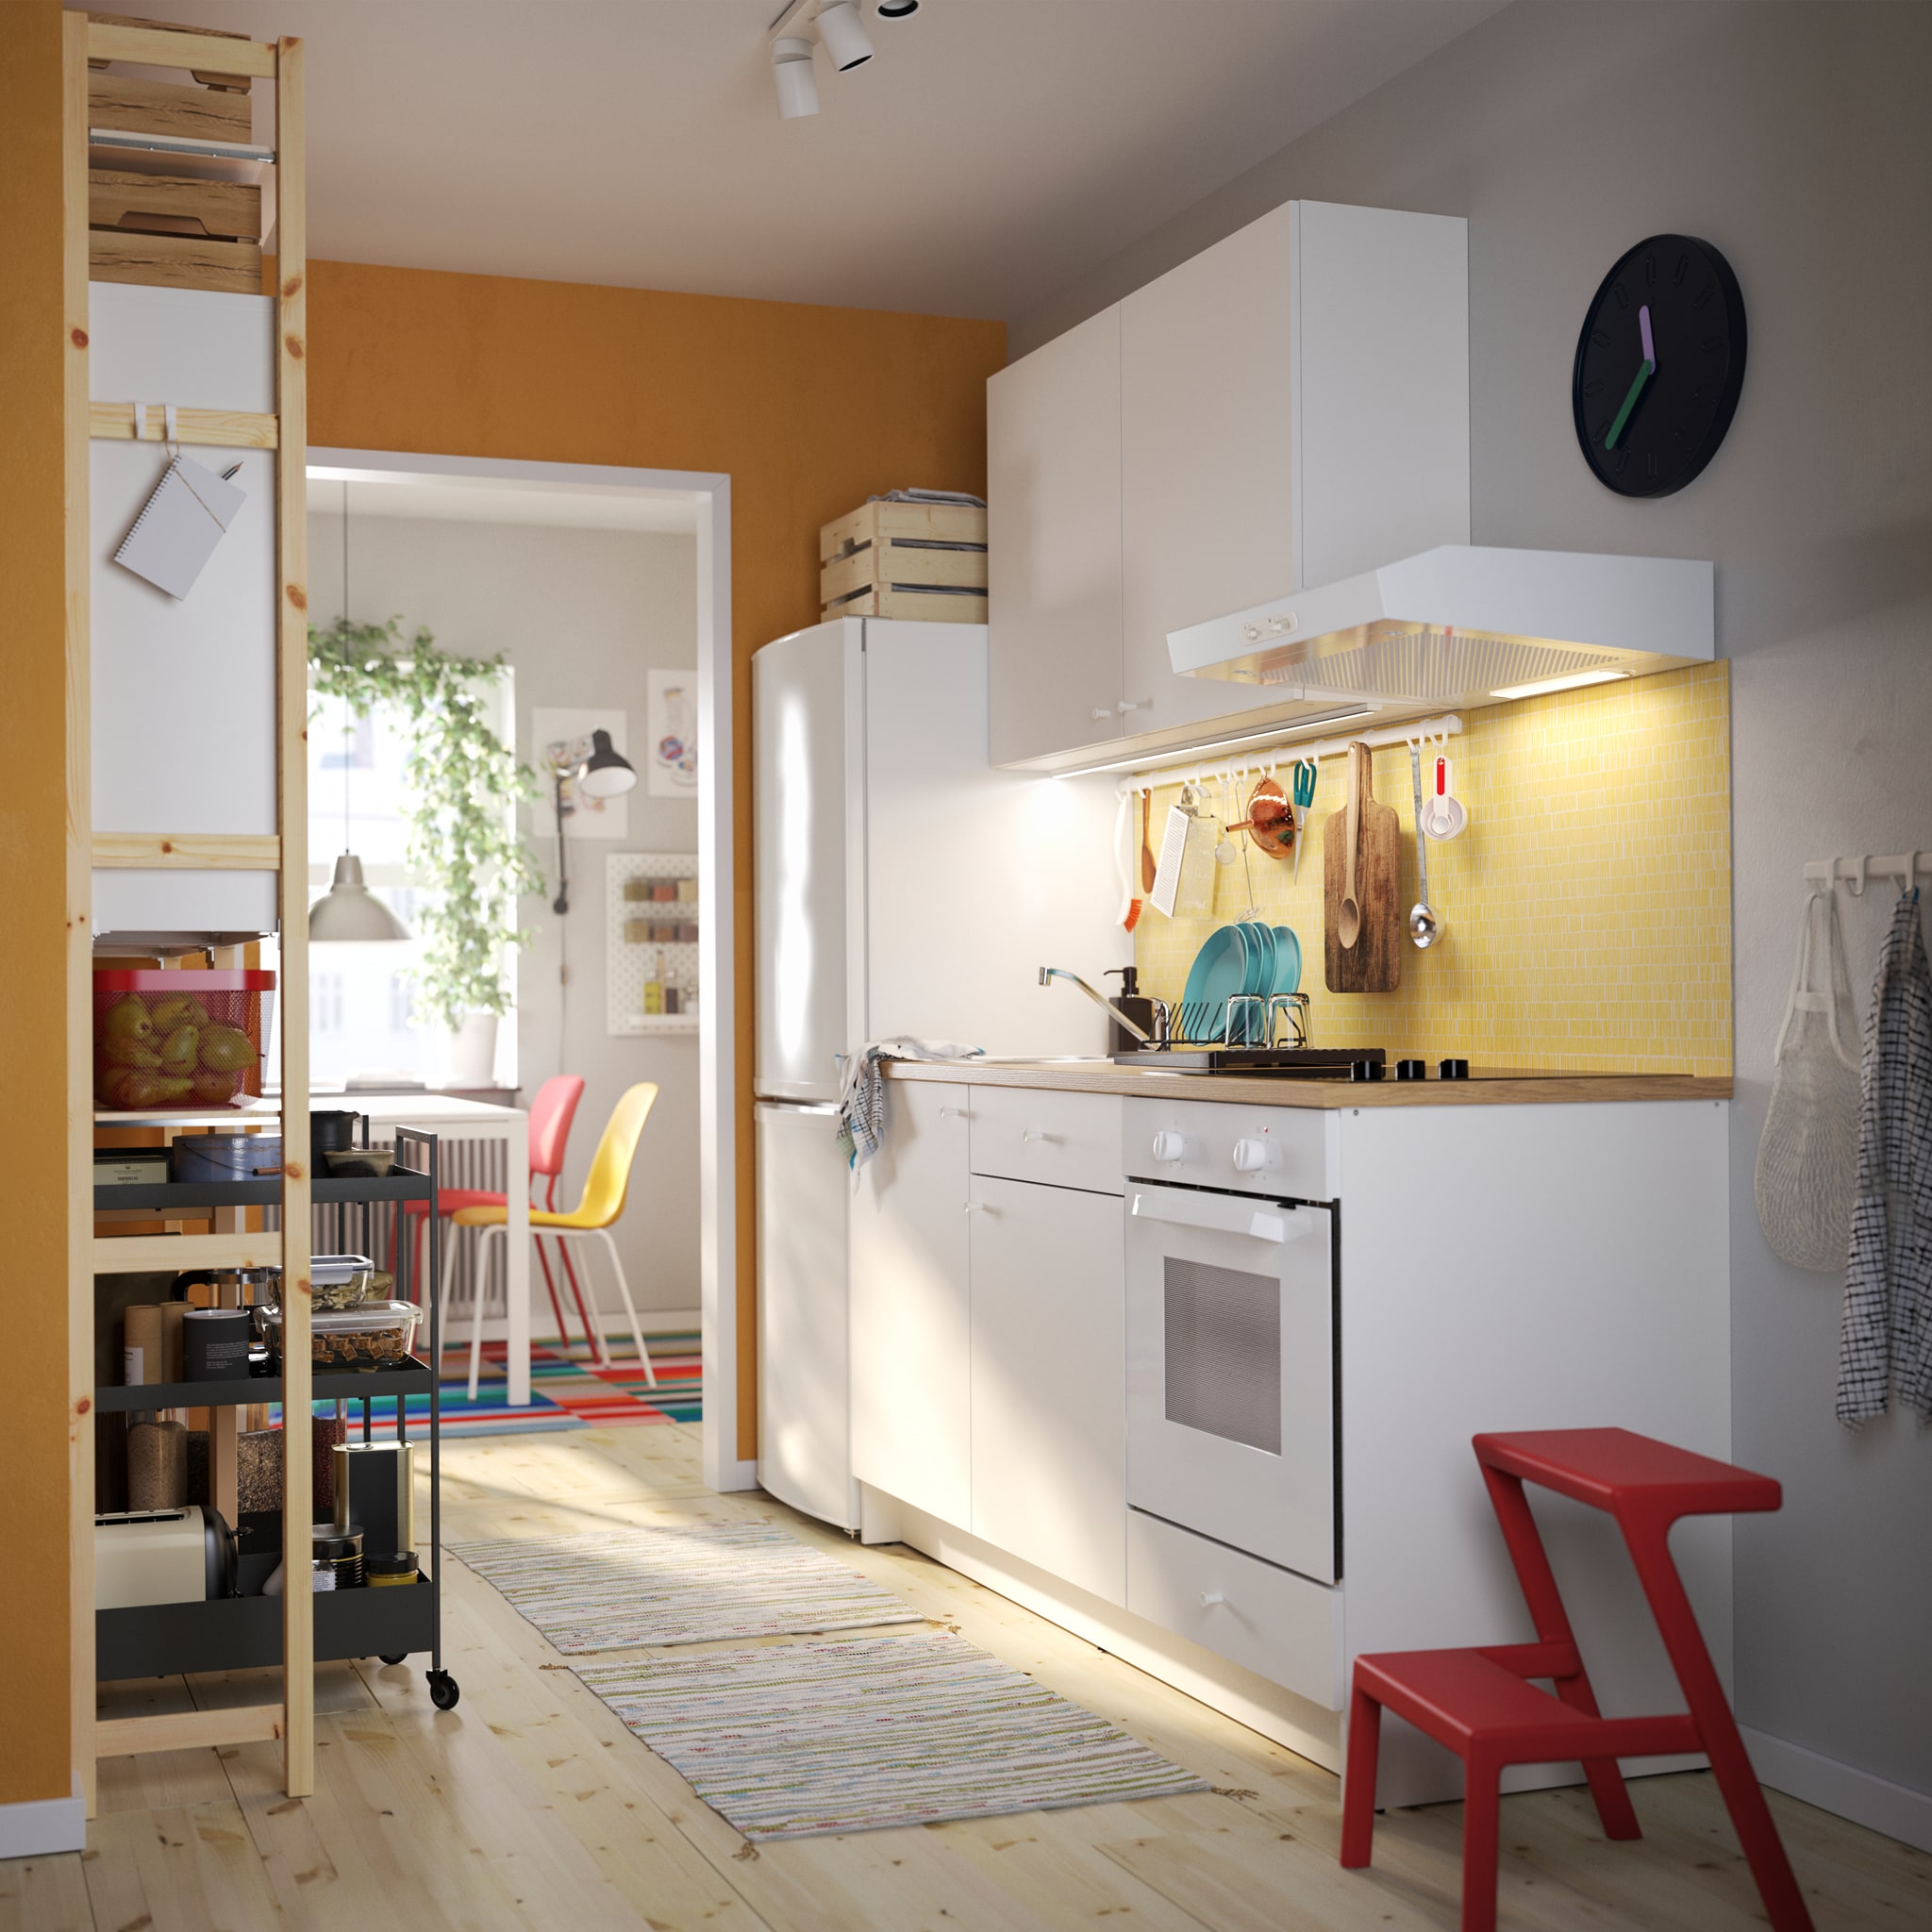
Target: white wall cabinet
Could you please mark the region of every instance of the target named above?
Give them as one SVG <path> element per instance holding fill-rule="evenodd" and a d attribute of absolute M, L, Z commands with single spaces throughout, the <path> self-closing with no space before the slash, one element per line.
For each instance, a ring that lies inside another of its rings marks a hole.
<path fill-rule="evenodd" d="M 991 378 L 989 389 L 990 637 L 994 762 L 1075 764 L 1106 735 L 1124 755 L 1200 741 L 1223 720 L 1252 726 L 1333 705 L 1173 674 L 1168 631 L 1469 537 L 1467 224 L 1460 219 L 1308 202 L 1282 206 Z M 1105 419 L 1111 375 L 1114 416 Z"/>
<path fill-rule="evenodd" d="M 970 1322 L 967 1149 L 969 1090 L 963 1086 L 900 1082 L 888 1089 L 889 1133 L 880 1154 L 863 1170 L 851 1215 L 852 1429 L 854 1471 L 858 1478 L 946 1522 L 967 1528 L 971 1523 Z"/>
<path fill-rule="evenodd" d="M 1114 307 L 1078 325 L 989 380 L 990 750 L 993 764 L 1022 763 L 1054 753 L 1106 743 L 1121 735 L 1121 312 Z"/>
<path fill-rule="evenodd" d="M 971 1195 L 972 1367 L 972 1533 L 1116 1606 L 1125 1602 L 1124 1314 L 1123 1286 L 1123 1206 L 1119 1197 L 1021 1181 L 974 1177 Z"/>

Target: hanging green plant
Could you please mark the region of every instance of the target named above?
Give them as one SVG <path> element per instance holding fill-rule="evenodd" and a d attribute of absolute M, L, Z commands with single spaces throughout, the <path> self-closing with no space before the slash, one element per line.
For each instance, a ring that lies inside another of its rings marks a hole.
<path fill-rule="evenodd" d="M 354 716 L 391 707 L 407 721 L 407 861 L 432 895 L 415 917 L 424 950 L 412 973 L 424 1018 L 454 1032 L 472 1011 L 502 1016 L 511 1005 L 504 977 L 505 953 L 531 937 L 514 924 L 517 895 L 541 890 L 542 875 L 513 830 L 513 803 L 537 792 L 534 775 L 497 737 L 489 724 L 483 691 L 505 676 L 504 658 L 471 659 L 441 651 L 425 627 L 406 640 L 398 617 L 379 625 L 339 618 L 331 627 L 309 627 L 310 686 L 316 694 L 346 701 Z"/>

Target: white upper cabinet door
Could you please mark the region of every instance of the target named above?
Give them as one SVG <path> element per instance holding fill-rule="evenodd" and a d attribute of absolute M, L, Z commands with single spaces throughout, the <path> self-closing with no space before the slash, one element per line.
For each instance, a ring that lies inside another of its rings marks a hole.
<path fill-rule="evenodd" d="M 1294 218 L 1297 498 L 1296 575 L 1199 612 L 1191 623 L 1268 600 L 1284 591 L 1331 583 L 1441 545 L 1470 542 L 1468 245 L 1465 219 L 1307 201 L 1290 205 Z"/>
<path fill-rule="evenodd" d="M 861 1480 L 949 1524 L 970 1528 L 970 1354 L 967 1195 L 969 1087 L 894 1080 L 886 1084 L 889 1130 L 880 1153 L 863 1169 L 851 1209 L 852 1435 L 854 1474 Z"/>
<path fill-rule="evenodd" d="M 1180 676 L 1172 670 L 1167 633 L 1276 596 L 1294 583 L 1291 206 L 1284 205 L 1125 298 L 1121 309 L 1122 517 L 1124 542 L 1123 645 L 1126 732 L 1131 735 L 1237 714 L 1269 696 L 1218 680 Z"/>
<path fill-rule="evenodd" d="M 1115 1605 L 1125 1602 L 1124 1307 L 1122 1200 L 1116 1195 L 978 1176 L 971 1182 L 972 1380 L 972 1531 L 975 1536 Z"/>
<path fill-rule="evenodd" d="M 1114 740 L 1121 734 L 1121 564 L 1120 310 L 1115 307 L 1092 318 L 991 377 L 988 390 L 991 758 L 994 764 L 1017 763 Z"/>

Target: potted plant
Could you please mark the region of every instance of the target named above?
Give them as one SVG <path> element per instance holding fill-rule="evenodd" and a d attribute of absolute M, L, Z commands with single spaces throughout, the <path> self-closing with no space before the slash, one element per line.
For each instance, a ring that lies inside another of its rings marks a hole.
<path fill-rule="evenodd" d="M 513 803 L 535 792 L 535 777 L 491 729 L 484 692 L 505 675 L 504 658 L 474 659 L 442 651 L 424 626 L 405 639 L 399 618 L 379 625 L 347 620 L 309 630 L 310 688 L 321 696 L 343 699 L 357 716 L 391 707 L 407 724 L 407 861 L 427 891 L 415 921 L 424 945 L 411 975 L 418 990 L 417 1012 L 450 1035 L 452 1086 L 487 1086 L 491 1080 L 498 1022 L 511 1005 L 503 971 L 508 948 L 529 939 L 515 924 L 516 898 L 541 888 L 541 875 L 514 832 Z"/>

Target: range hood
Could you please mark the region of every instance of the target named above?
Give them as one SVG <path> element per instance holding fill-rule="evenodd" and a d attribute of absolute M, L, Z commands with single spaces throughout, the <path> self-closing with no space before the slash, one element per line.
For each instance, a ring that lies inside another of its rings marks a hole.
<path fill-rule="evenodd" d="M 1714 653 L 1714 567 L 1704 561 L 1446 544 L 1370 571 L 1169 633 L 1170 658 L 1176 674 L 1221 680 L 1310 703 L 1359 700 L 1386 709 L 1473 708 L 1548 690 L 1669 670 L 1712 659 Z"/>

